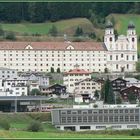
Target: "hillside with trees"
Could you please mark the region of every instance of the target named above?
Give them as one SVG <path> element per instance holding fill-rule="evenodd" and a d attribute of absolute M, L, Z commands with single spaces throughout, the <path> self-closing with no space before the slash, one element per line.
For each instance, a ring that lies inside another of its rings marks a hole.
<path fill-rule="evenodd" d="M 56 41 L 63 41 L 66 39 L 73 41 L 103 41 L 103 38 L 106 21 L 109 20 L 113 23 L 115 30 L 115 35 L 122 34 L 126 34 L 127 24 L 128 26 L 129 21 L 133 21 L 136 26 L 136 29 L 138 34 L 138 38 L 140 41 L 140 30 L 139 26 L 140 20 L 140 3 L 134 2 L 123 3 L 119 2 L 111 2 L 107 3 L 101 2 L 103 3 L 93 2 L 84 3 L 82 2 L 78 3 L 72 2 L 67 3 L 67 2 L 60 3 L 54 2 L 53 3 L 49 2 L 23 2 L 25 3 L 19 2 L 12 3 L 0 3 L 0 40 L 11 40 L 16 41 L 14 40 L 25 41 L 54 41 L 54 37 Z"/>
<path fill-rule="evenodd" d="M 36 23 L 38 23 L 50 21 L 54 22 L 59 20 L 73 18 L 80 17 L 84 17 L 89 19 L 93 17 L 99 22 L 104 22 L 103 18 L 107 16 L 111 13 L 135 13 L 139 14 L 140 12 L 140 3 L 119 3 L 121 2 L 115 3 L 112 2 L 108 3 L 103 3 L 105 2 L 100 3 L 92 2 L 93 3 L 88 2 L 88 3 L 83 2 L 78 3 L 72 2 L 66 3 L 68 2 L 59 3 L 55 2 L 55 3 L 33 2 L 27 2 L 23 3 L 19 2 L 21 3 L 0 3 L 0 21 L 3 22 L 15 23 L 20 22 L 26 21 Z"/>

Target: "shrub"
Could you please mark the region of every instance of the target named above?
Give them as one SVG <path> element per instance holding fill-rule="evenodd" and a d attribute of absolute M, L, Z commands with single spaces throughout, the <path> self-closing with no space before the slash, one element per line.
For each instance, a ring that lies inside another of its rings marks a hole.
<path fill-rule="evenodd" d="M 56 37 L 58 33 L 57 27 L 54 25 L 49 29 L 49 34 L 54 37 Z"/>
<path fill-rule="evenodd" d="M 2 120 L 4 119 L 0 120 L 0 127 L 4 129 L 5 130 L 9 130 L 10 128 L 10 123 L 6 120 Z"/>
<path fill-rule="evenodd" d="M 82 28 L 78 26 L 76 29 L 74 36 L 82 36 L 83 34 L 83 29 Z"/>
<path fill-rule="evenodd" d="M 93 107 L 96 108 L 99 106 L 96 104 L 94 104 Z"/>
<path fill-rule="evenodd" d="M 29 131 L 36 132 L 43 131 L 43 127 L 41 123 L 38 121 L 32 121 L 29 125 L 27 129 Z"/>
<path fill-rule="evenodd" d="M 30 95 L 41 95 L 41 94 L 40 90 L 35 88 L 36 89 L 32 89 L 32 92 L 31 90 Z"/>
<path fill-rule="evenodd" d="M 134 129 L 130 132 L 130 136 L 140 136 L 140 130 L 138 129 Z"/>
<path fill-rule="evenodd" d="M 14 33 L 12 32 L 10 32 L 6 34 L 5 38 L 9 40 L 14 40 L 12 41 L 16 40 L 16 37 Z"/>

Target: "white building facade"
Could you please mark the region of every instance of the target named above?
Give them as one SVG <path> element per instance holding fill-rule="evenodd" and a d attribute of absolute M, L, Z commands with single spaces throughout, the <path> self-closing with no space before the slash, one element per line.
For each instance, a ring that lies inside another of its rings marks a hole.
<path fill-rule="evenodd" d="M 101 91 L 102 85 L 101 83 L 95 80 L 88 78 L 86 79 L 85 79 L 75 83 L 75 94 L 81 95 L 88 94 L 92 99 L 94 97 L 95 91 Z"/>
<path fill-rule="evenodd" d="M 29 85 L 33 82 L 31 81 L 37 81 L 38 85 L 41 86 L 49 86 L 49 84 L 50 76 L 46 76 L 45 73 L 30 72 L 26 72 L 28 73 L 23 73 L 19 74 L 19 77 L 21 77 L 27 80 Z"/>
<path fill-rule="evenodd" d="M 107 67 L 109 71 L 114 72 L 121 72 L 128 71 L 126 72 L 134 71 L 136 70 L 137 54 L 137 37 L 135 27 L 131 22 L 128 26 L 127 34 L 126 36 L 122 35 L 121 35 L 116 38 L 115 37 L 114 31 L 113 27 L 111 23 L 109 23 L 106 28 L 105 32 L 104 41 L 105 45 L 107 48 Z"/>
<path fill-rule="evenodd" d="M 27 96 L 28 94 L 27 80 L 19 78 L 14 78 L 16 79 L 8 79 L 2 80 L 1 78 L 0 83 L 0 96 Z"/>
<path fill-rule="evenodd" d="M 82 80 L 87 78 L 91 78 L 91 72 L 83 70 L 84 69 L 80 69 L 76 68 L 77 69 L 70 70 L 69 72 L 65 72 L 63 78 L 63 83 L 67 88 L 67 92 L 72 93 L 76 92 L 75 91 L 75 83 Z"/>
<path fill-rule="evenodd" d="M 18 77 L 17 70 L 13 69 L 3 68 L 5 67 L 0 67 L 0 79 L 8 79 L 6 78 L 10 79 L 8 78 L 14 78 Z"/>
<path fill-rule="evenodd" d="M 78 64 L 80 68 L 88 71 L 95 72 L 104 72 L 106 67 L 111 72 L 117 72 L 126 71 L 128 72 L 136 70 L 137 54 L 137 37 L 135 27 L 133 24 L 129 24 L 126 36 L 122 35 L 119 36 L 118 39 L 115 38 L 114 31 L 112 24 L 108 24 L 105 30 L 104 42 L 47 42 L 0 42 L 0 67 L 4 67 L 12 69 L 15 69 L 19 71 L 33 71 L 46 72 L 50 72 L 51 66 L 56 71 L 59 67 L 61 72 L 65 72 L 73 69 L 76 64 Z"/>

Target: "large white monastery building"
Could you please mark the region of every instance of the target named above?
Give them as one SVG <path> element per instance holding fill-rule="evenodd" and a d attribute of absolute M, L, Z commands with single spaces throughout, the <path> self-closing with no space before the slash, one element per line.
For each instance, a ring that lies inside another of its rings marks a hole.
<path fill-rule="evenodd" d="M 99 42 L 101 43 L 95 42 L 0 42 L 0 67 L 10 68 L 11 69 L 15 69 L 19 71 L 32 71 L 49 72 L 52 66 L 56 72 L 59 67 L 62 73 L 73 69 L 75 65 L 79 64 L 79 68 L 92 72 L 103 72 L 107 67 L 109 71 L 114 72 L 127 71 L 127 72 L 131 71 L 135 71 L 136 67 L 137 55 L 137 37 L 135 27 L 133 24 L 128 24 L 127 36 L 121 35 L 116 39 L 114 34 L 114 30 L 112 24 L 110 23 L 106 26 L 104 38 L 104 42 Z"/>

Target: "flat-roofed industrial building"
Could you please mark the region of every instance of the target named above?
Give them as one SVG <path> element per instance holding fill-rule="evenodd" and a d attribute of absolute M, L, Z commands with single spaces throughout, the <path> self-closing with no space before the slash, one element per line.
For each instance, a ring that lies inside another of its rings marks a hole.
<path fill-rule="evenodd" d="M 117 130 L 126 129 L 136 129 L 140 128 L 140 107 L 121 107 L 117 106 L 119 107 L 114 107 L 96 108 L 84 108 L 86 109 L 80 108 L 74 108 L 56 109 L 52 110 L 52 124 L 56 126 L 55 127 L 61 130 L 65 130 L 69 129 L 74 131 L 91 130 L 95 130 L 114 129 L 119 129 Z"/>

